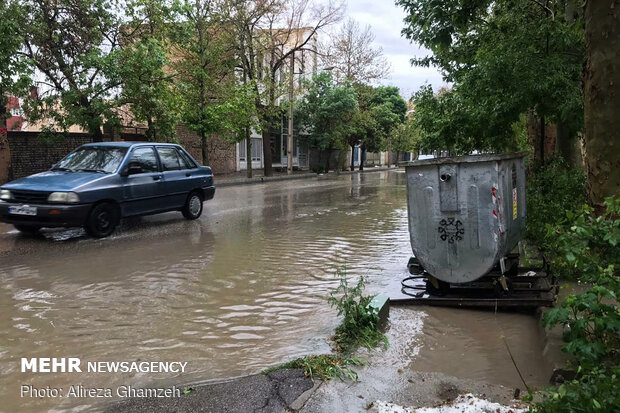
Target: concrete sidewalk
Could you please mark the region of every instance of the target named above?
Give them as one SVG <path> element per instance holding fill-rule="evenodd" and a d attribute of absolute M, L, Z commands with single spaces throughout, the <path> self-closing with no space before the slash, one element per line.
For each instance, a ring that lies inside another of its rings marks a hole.
<path fill-rule="evenodd" d="M 202 412 L 219 413 L 242 412 L 273 413 L 299 411 L 321 382 L 314 383 L 306 377 L 301 369 L 283 369 L 271 373 L 267 375 L 261 374 L 247 376 L 225 381 L 192 386 L 192 391 L 177 398 L 133 398 L 110 405 L 105 411 L 109 413 L 149 413 L 156 412 L 161 413 Z"/>
<path fill-rule="evenodd" d="M 348 175 L 360 173 L 365 173 L 389 170 L 395 170 L 399 167 L 389 166 L 382 166 L 380 167 L 367 167 L 362 171 L 357 170 L 353 171 L 332 171 L 328 173 L 321 174 L 317 174 L 313 172 L 305 171 L 295 171 L 290 176 L 285 172 L 278 172 L 274 171 L 272 176 L 268 177 L 264 177 L 262 170 L 258 171 L 255 170 L 252 178 L 247 178 L 246 171 L 242 171 L 229 174 L 215 175 L 215 187 L 223 187 L 240 185 L 255 184 L 278 181 L 294 180 L 299 179 L 309 179 L 323 177 L 330 177 L 342 175 Z"/>

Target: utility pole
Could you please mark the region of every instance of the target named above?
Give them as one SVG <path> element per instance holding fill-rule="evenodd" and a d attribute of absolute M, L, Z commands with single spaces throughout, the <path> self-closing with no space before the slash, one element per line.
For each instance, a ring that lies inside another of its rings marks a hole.
<path fill-rule="evenodd" d="M 287 174 L 292 174 L 293 168 L 293 110 L 294 88 L 294 53 L 292 53 L 290 58 L 291 58 L 290 66 L 289 93 L 289 111 L 288 128 L 287 151 Z"/>

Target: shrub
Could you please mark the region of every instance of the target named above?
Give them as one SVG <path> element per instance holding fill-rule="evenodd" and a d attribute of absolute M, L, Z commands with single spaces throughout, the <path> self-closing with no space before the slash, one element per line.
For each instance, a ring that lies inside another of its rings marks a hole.
<path fill-rule="evenodd" d="M 338 271 L 340 282 L 338 287 L 329 294 L 328 303 L 332 306 L 338 308 L 338 315 L 343 317 L 342 323 L 337 327 L 333 340 L 339 352 L 349 353 L 361 346 L 371 349 L 382 343 L 387 346 L 387 339 L 381 331 L 379 327 L 379 318 L 376 309 L 369 305 L 374 296 L 367 296 L 362 294 L 365 286 L 364 278 L 362 276 L 354 287 L 349 286 L 345 271 Z"/>
<path fill-rule="evenodd" d="M 318 164 L 312 167 L 312 171 L 317 174 L 325 173 L 326 172 L 326 168 L 324 164 Z"/>
<path fill-rule="evenodd" d="M 591 287 L 582 294 L 568 296 L 560 306 L 549 311 L 544 315 L 543 324 L 547 327 L 562 325 L 564 329 L 563 336 L 565 343 L 563 350 L 572 355 L 577 363 L 577 378 L 558 387 L 542 391 L 542 400 L 532 407 L 532 411 L 548 413 L 577 411 L 588 412 L 605 412 L 616 411 L 620 405 L 620 366 L 620 312 L 618 307 L 620 255 L 620 199 L 609 198 L 605 201 L 606 211 L 600 216 L 596 216 L 591 208 L 586 206 L 577 212 L 567 211 L 564 219 L 555 225 L 547 225 L 548 250 L 552 258 L 554 266 L 558 274 L 590 283 Z"/>
<path fill-rule="evenodd" d="M 592 208 L 584 206 L 578 212 L 566 211 L 564 219 L 555 224 L 547 224 L 546 228 L 547 252 L 552 261 L 555 272 L 566 278 L 577 279 L 588 282 L 612 281 L 614 279 L 604 275 L 609 271 L 614 272 L 620 268 L 620 198 L 607 198 L 605 202 L 606 210 L 602 215 L 596 216 Z M 604 280 L 598 280 L 602 276 Z"/>
<path fill-rule="evenodd" d="M 609 372 L 602 369 L 595 369 L 581 376 L 577 379 L 564 383 L 557 388 L 549 389 L 541 392 L 542 400 L 531 407 L 530 412 L 543 413 L 588 412 L 596 412 L 600 413 L 617 412 L 620 405 L 620 368 L 616 367 Z"/>
<path fill-rule="evenodd" d="M 563 219 L 565 210 L 575 211 L 586 202 L 585 181 L 585 174 L 581 169 L 569 167 L 561 157 L 553 157 L 546 164 L 536 167 L 529 173 L 527 181 L 527 217 L 526 238 L 540 248 L 544 249 L 546 229 L 547 224 L 555 225 Z"/>

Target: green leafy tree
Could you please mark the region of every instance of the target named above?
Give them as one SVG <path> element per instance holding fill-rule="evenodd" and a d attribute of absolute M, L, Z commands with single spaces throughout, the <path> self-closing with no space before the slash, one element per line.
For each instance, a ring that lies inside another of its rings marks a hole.
<path fill-rule="evenodd" d="M 22 41 L 21 37 L 16 34 L 21 24 L 20 20 L 23 15 L 23 10 L 19 1 L 0 1 L 0 63 L 0 108 L 0 165 L 10 165 L 10 156 L 7 135 L 7 120 L 10 116 L 7 106 L 9 96 L 22 96 L 30 84 L 30 71 L 24 57 L 19 53 Z M 9 180 L 10 168 L 0 167 L 0 183 Z"/>
<path fill-rule="evenodd" d="M 45 0 L 25 0 L 20 3 L 23 9 L 23 19 L 17 31 L 23 42 L 22 53 L 43 79 L 39 84 L 42 94 L 35 100 L 30 100 L 26 106 L 30 121 L 49 119 L 53 122 L 50 128 L 65 130 L 72 125 L 79 125 L 88 131 L 96 142 L 103 139 L 103 124 L 113 124 L 117 118 L 114 110 L 118 89 L 122 83 L 119 75 L 120 23 L 117 11 L 117 4 L 112 0 L 60 0 L 52 2 Z"/>
<path fill-rule="evenodd" d="M 329 170 L 330 153 L 334 149 L 344 149 L 347 135 L 357 109 L 356 91 L 350 86 L 335 86 L 331 74 L 324 72 L 314 75 L 306 93 L 297 106 L 297 113 L 295 117 L 299 125 L 308 132 L 309 144 L 325 152 L 327 156 L 326 170 Z"/>
<path fill-rule="evenodd" d="M 397 87 L 385 86 L 374 88 L 369 85 L 355 84 L 358 100 L 358 109 L 360 113 L 356 116 L 358 120 L 350 129 L 347 140 L 353 150 L 358 143 L 361 149 L 360 170 L 364 169 L 364 163 L 367 152 L 379 152 L 384 150 L 388 147 L 391 137 L 400 123 L 404 122 L 407 108 L 406 103 L 400 95 Z"/>
<path fill-rule="evenodd" d="M 175 74 L 170 65 L 171 42 L 169 37 L 170 27 L 176 24 L 176 14 L 172 6 L 165 0 L 132 0 L 127 3 L 126 15 L 129 21 L 125 24 L 122 34 L 122 48 L 119 59 L 119 71 L 122 82 L 122 91 L 119 105 L 129 105 L 133 120 L 147 125 L 146 136 L 151 141 L 167 141 L 175 138 L 176 126 L 179 120 L 179 97 L 174 87 Z"/>
<path fill-rule="evenodd" d="M 405 119 L 405 122 L 398 124 L 398 125 L 393 133 L 392 144 L 392 148 L 397 154 L 397 163 L 400 158 L 400 152 L 414 152 L 419 149 L 419 129 L 415 123 L 414 118 L 410 116 Z"/>
<path fill-rule="evenodd" d="M 245 138 L 245 131 L 255 123 L 256 113 L 253 98 L 253 83 L 247 82 L 241 85 L 236 75 L 236 69 L 240 64 L 237 53 L 235 39 L 228 31 L 224 30 L 225 20 L 217 2 L 211 0 L 185 1 L 180 9 L 183 19 L 177 26 L 173 48 L 178 57 L 173 64 L 179 76 L 175 81 L 181 100 L 182 118 L 189 128 L 197 132 L 201 139 L 203 165 L 209 163 L 209 138 L 214 134 L 219 134 L 232 143 Z"/>
<path fill-rule="evenodd" d="M 505 150 L 513 146 L 514 136 L 511 127 L 524 114 L 533 109 L 539 117 L 542 131 L 547 120 L 561 124 L 568 138 L 573 140 L 583 124 L 583 112 L 581 95 L 581 75 L 584 50 L 583 32 L 580 19 L 574 8 L 569 7 L 573 0 L 553 0 L 542 2 L 527 0 L 475 0 L 464 5 L 460 0 L 443 1 L 439 7 L 435 0 L 396 0 L 407 12 L 406 25 L 402 34 L 432 51 L 432 55 L 411 60 L 414 64 L 424 66 L 435 65 L 441 70 L 446 80 L 453 83 L 453 89 L 433 101 L 428 87 L 414 97 L 416 111 L 424 112 L 420 126 L 425 144 L 440 145 L 428 149 L 444 149 L 451 148 L 460 153 L 471 148 Z M 545 137 L 543 132 L 535 146 L 539 149 Z M 544 153 L 538 149 L 537 153 L 541 161 Z M 434 122 L 429 116 L 444 118 Z"/>
<path fill-rule="evenodd" d="M 0 60 L 3 64 L 0 64 L 0 130 L 7 130 L 6 121 L 10 115 L 6 110 L 9 95 L 22 95 L 27 90 L 30 80 L 30 71 L 24 58 L 20 52 L 22 44 L 22 37 L 18 35 L 21 19 L 24 11 L 19 1 L 2 1 L 0 4 Z"/>

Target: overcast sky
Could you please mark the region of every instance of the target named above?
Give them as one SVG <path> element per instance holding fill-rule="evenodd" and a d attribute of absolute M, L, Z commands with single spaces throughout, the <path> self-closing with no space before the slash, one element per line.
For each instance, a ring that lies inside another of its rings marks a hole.
<path fill-rule="evenodd" d="M 431 84 L 436 91 L 445 84 L 439 72 L 434 68 L 415 67 L 410 65 L 410 59 L 415 56 L 425 56 L 429 53 L 416 44 L 411 44 L 406 38 L 402 37 L 400 32 L 404 26 L 403 20 L 405 13 L 403 9 L 396 6 L 393 0 L 347 0 L 347 9 L 345 18 L 350 17 L 359 22 L 361 26 L 370 25 L 375 37 L 375 43 L 382 48 L 385 56 L 391 64 L 392 72 L 390 78 L 380 83 L 398 86 L 403 97 L 407 99 L 425 83 Z"/>

